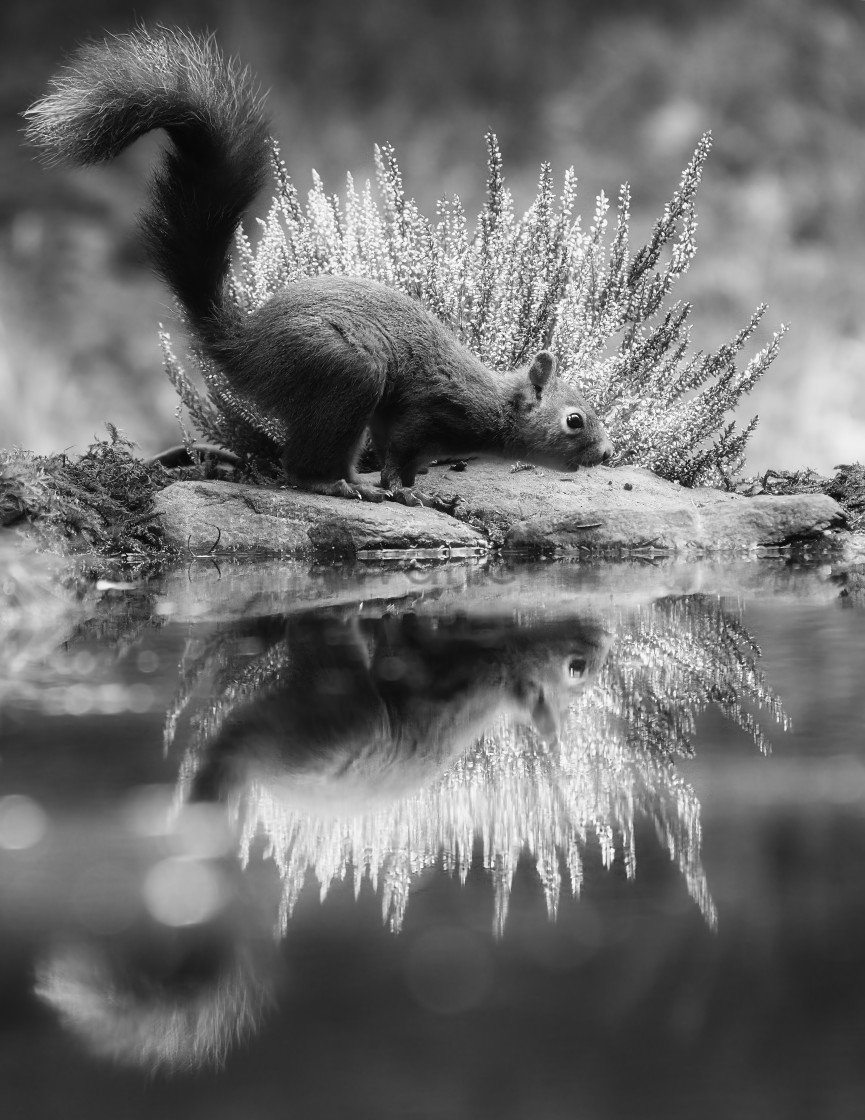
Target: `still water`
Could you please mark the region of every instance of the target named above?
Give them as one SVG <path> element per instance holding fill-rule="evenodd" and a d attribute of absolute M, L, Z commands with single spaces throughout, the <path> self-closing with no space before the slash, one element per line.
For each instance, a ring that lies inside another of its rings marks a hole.
<path fill-rule="evenodd" d="M 842 597 L 828 567 L 795 567 L 778 559 L 708 564 L 374 566 L 314 570 L 298 564 L 196 564 L 142 585 L 107 586 L 81 599 L 47 591 L 50 572 L 5 560 L 0 625 L 0 1073 L 4 1117 L 482 1117 L 862 1117 L 865 1104 L 865 614 Z"/>

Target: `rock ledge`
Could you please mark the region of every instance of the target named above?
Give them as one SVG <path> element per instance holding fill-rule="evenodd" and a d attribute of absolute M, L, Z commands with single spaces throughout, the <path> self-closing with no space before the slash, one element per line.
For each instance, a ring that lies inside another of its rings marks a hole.
<path fill-rule="evenodd" d="M 506 464 L 472 463 L 461 473 L 437 466 L 419 480 L 420 488 L 459 498 L 453 517 L 432 509 L 385 502 L 379 504 L 326 497 L 292 489 L 270 490 L 221 481 L 174 483 L 157 495 L 156 507 L 165 528 L 168 543 L 196 554 L 250 553 L 338 558 L 421 550 L 425 553 L 462 555 L 501 546 L 508 551 L 547 552 L 559 551 L 624 552 L 651 549 L 677 553 L 751 550 L 759 546 L 775 547 L 832 534 L 846 526 L 845 513 L 833 499 L 821 494 L 745 497 L 707 488 L 689 489 L 670 483 L 643 469 L 598 467 L 569 474 L 535 468 L 513 472 Z"/>

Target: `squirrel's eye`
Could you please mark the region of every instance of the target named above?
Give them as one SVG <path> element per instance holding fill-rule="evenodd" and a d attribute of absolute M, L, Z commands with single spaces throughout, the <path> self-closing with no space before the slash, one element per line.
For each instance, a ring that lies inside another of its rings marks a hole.
<path fill-rule="evenodd" d="M 567 427 L 572 430 L 578 430 L 583 428 L 585 423 L 583 415 L 578 412 L 574 412 L 567 415 L 566 420 Z"/>
<path fill-rule="evenodd" d="M 585 658 L 579 657 L 575 657 L 570 659 L 568 666 L 568 673 L 571 678 L 580 678 L 586 673 L 586 662 Z"/>

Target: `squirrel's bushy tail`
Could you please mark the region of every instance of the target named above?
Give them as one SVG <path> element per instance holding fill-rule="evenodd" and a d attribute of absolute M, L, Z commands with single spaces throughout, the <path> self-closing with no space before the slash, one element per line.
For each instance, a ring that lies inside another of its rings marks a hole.
<path fill-rule="evenodd" d="M 242 216 L 262 186 L 270 161 L 269 131 L 258 89 L 247 70 L 222 56 L 211 38 L 199 38 L 181 31 L 160 29 L 155 35 L 141 29 L 83 47 L 52 81 L 48 95 L 26 111 L 28 138 L 45 152 L 50 161 L 83 165 L 108 161 L 150 130 L 165 129 L 173 143 L 152 181 L 150 201 L 141 218 L 146 248 L 152 264 L 177 297 L 195 328 L 207 335 L 223 307 L 222 290 L 228 269 L 233 236 Z"/>

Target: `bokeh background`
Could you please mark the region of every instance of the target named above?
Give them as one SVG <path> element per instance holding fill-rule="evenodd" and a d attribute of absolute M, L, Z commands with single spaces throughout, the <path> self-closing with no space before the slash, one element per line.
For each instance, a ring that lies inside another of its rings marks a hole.
<path fill-rule="evenodd" d="M 85 172 L 42 168 L 22 144 L 20 111 L 41 94 L 64 54 L 84 38 L 127 29 L 138 19 L 216 31 L 225 50 L 243 56 L 268 90 L 273 125 L 295 182 L 303 194 L 316 167 L 330 191 L 341 191 L 346 170 L 362 180 L 371 174 L 374 142 L 394 143 L 408 190 L 432 218 L 437 197 L 457 192 L 473 214 L 482 202 L 485 178 L 484 131 L 496 130 L 503 149 L 507 179 L 521 208 L 531 201 L 541 160 L 550 160 L 559 178 L 572 163 L 580 176 L 580 212 L 589 220 L 600 188 L 614 197 L 623 179 L 633 184 L 635 241 L 647 235 L 704 129 L 716 138 L 698 201 L 700 251 L 679 292 L 694 301 L 694 344 L 713 348 L 737 331 L 760 301 L 770 305 L 760 343 L 783 321 L 792 324 L 780 357 L 741 411 L 761 416 L 747 465 L 751 471 L 809 465 L 826 472 L 835 464 L 865 458 L 865 63 L 865 1 L 845 0 L 451 0 L 140 0 L 134 5 L 103 0 L 6 0 L 0 16 L 0 443 L 44 452 L 86 446 L 109 419 L 149 453 L 177 440 L 174 391 L 162 374 L 155 325 L 172 320 L 171 302 L 140 260 L 133 218 L 158 141 L 150 137 L 109 167 Z"/>

